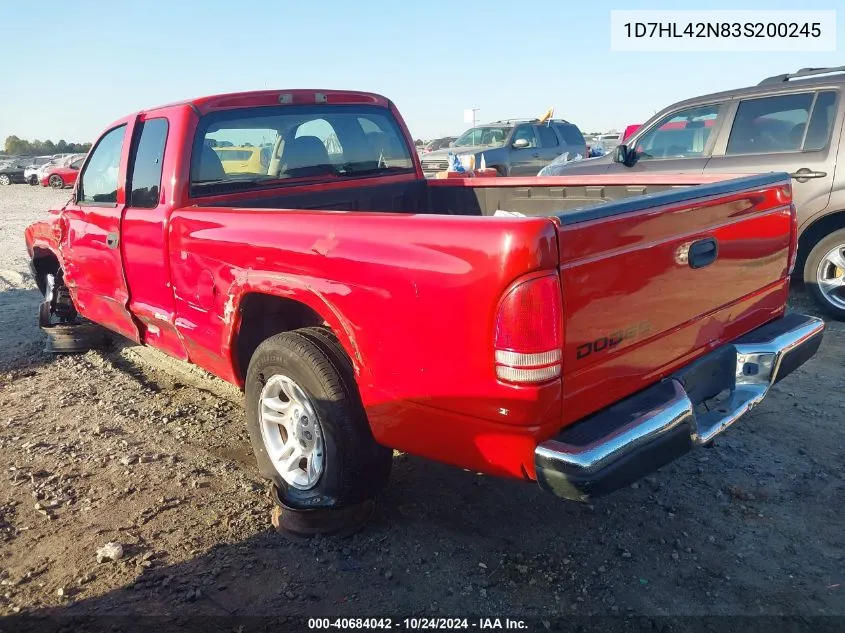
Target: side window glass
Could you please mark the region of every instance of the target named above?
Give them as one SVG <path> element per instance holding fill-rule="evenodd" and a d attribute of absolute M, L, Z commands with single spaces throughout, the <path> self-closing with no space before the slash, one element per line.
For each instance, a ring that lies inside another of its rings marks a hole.
<path fill-rule="evenodd" d="M 539 134 L 541 146 L 545 148 L 558 146 L 559 144 L 557 136 L 552 128 L 547 125 L 539 125 L 536 129 Z"/>
<path fill-rule="evenodd" d="M 116 203 L 117 199 L 118 179 L 118 172 L 126 126 L 122 125 L 106 133 L 97 143 L 85 168 L 80 177 L 80 187 L 78 193 L 78 202 L 83 203 Z"/>
<path fill-rule="evenodd" d="M 713 104 L 684 110 L 667 115 L 637 139 L 635 147 L 639 160 L 697 157 L 703 156 L 710 136 L 718 120 L 721 110 L 721 104 Z"/>
<path fill-rule="evenodd" d="M 512 142 L 523 139 L 529 142 L 528 147 L 533 148 L 537 146 L 535 135 L 532 126 L 525 125 L 517 127 L 514 133 L 513 140 Z"/>
<path fill-rule="evenodd" d="M 726 149 L 726 155 L 770 153 L 775 152 L 800 151 L 814 97 L 813 93 L 794 94 L 745 100 L 739 104 Z"/>
<path fill-rule="evenodd" d="M 823 91 L 818 94 L 814 105 L 803 146 L 804 151 L 815 151 L 823 149 L 827 145 L 830 138 L 833 121 L 836 111 L 835 106 L 837 93 L 834 91 Z"/>
<path fill-rule="evenodd" d="M 578 128 L 572 125 L 558 125 L 557 128 L 563 138 L 565 143 L 571 145 L 585 145 L 586 143 L 585 139 L 578 129 Z"/>
<path fill-rule="evenodd" d="M 156 118 L 143 122 L 132 164 L 130 184 L 131 188 L 128 204 L 132 207 L 141 208 L 154 208 L 159 204 L 163 157 L 168 130 L 168 123 L 166 119 Z"/>

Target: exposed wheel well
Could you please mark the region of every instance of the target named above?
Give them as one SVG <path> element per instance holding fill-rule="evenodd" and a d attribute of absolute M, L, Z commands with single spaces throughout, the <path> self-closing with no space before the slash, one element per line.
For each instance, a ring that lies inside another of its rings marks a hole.
<path fill-rule="evenodd" d="M 296 300 L 256 293 L 250 293 L 243 298 L 240 305 L 240 326 L 233 342 L 232 353 L 238 378 L 243 381 L 251 358 L 258 346 L 266 339 L 276 334 L 301 328 L 325 325 L 323 318 L 308 306 Z"/>
<path fill-rule="evenodd" d="M 35 281 L 40 292 L 44 295 L 46 284 L 46 276 L 49 274 L 57 274 L 61 268 L 58 260 L 54 254 L 48 250 L 35 248 L 33 254 L 33 266 L 35 270 Z"/>
<path fill-rule="evenodd" d="M 845 228 L 845 210 L 841 210 L 826 215 L 815 221 L 803 230 L 799 238 L 798 255 L 796 262 L 795 271 L 796 275 L 803 276 L 803 270 L 807 257 L 814 246 L 827 235 L 834 231 Z"/>

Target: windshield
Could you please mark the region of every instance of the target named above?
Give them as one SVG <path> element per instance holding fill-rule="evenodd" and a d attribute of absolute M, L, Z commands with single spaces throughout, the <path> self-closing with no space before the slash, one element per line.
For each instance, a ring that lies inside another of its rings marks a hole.
<path fill-rule="evenodd" d="M 405 139 L 395 119 L 387 108 L 368 105 L 325 105 L 321 106 L 280 106 L 229 110 L 211 113 L 202 118 L 196 134 L 191 165 L 191 194 L 195 196 L 215 194 L 231 190 L 244 190 L 280 185 L 284 179 L 343 178 L 413 171 L 414 165 Z"/>
<path fill-rule="evenodd" d="M 501 127 L 484 126 L 472 128 L 463 134 L 453 143 L 453 147 L 489 146 L 494 147 L 498 147 L 503 146 L 513 127 Z"/>

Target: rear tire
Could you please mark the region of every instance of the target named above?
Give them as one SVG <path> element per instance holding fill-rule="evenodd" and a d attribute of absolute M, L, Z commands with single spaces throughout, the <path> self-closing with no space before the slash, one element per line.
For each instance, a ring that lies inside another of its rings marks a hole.
<path fill-rule="evenodd" d="M 819 308 L 829 315 L 839 320 L 845 320 L 845 228 L 831 233 L 816 243 L 807 257 L 804 268 L 804 283 Z"/>
<path fill-rule="evenodd" d="M 335 365 L 335 369 L 342 375 L 344 384 L 347 389 L 347 397 L 357 411 L 357 415 L 366 420 L 366 413 L 358 391 L 354 367 L 345 350 L 331 330 L 324 327 L 308 327 L 297 331 L 319 346 Z M 370 479 L 369 483 L 374 492 L 380 492 L 387 484 L 392 467 L 393 450 L 377 443 L 370 434 L 371 444 L 373 450 L 368 467 L 363 475 Z"/>
<path fill-rule="evenodd" d="M 386 480 L 383 449 L 374 440 L 354 383 L 341 356 L 334 347 L 329 334 L 310 328 L 276 335 L 260 343 L 250 361 L 245 384 L 247 427 L 260 472 L 275 484 L 281 501 L 287 506 L 300 509 L 342 507 L 372 498 L 380 491 Z"/>
<path fill-rule="evenodd" d="M 61 176 L 54 174 L 49 177 L 48 182 L 49 186 L 55 189 L 59 189 L 64 188 L 65 184 Z"/>

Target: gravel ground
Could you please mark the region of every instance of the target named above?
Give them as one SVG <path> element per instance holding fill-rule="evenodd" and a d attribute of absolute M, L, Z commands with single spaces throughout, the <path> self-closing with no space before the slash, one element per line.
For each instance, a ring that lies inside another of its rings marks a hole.
<path fill-rule="evenodd" d="M 257 615 L 425 615 L 562 616 L 600 614 L 676 615 L 737 614 L 845 615 L 845 532 L 842 527 L 845 378 L 842 368 L 845 326 L 831 322 L 822 350 L 710 450 L 699 450 L 629 488 L 587 506 L 556 500 L 533 485 L 490 478 L 396 453 L 392 478 L 369 529 L 350 538 L 292 542 L 271 530 L 268 490 L 253 465 L 238 393 L 226 384 L 148 351 L 118 344 L 108 351 L 58 359 L 45 355 L 35 316 L 38 297 L 28 273 L 22 228 L 68 198 L 68 193 L 19 185 L 0 189 L 0 465 L 0 613 L 76 614 Z M 118 561 L 97 562 L 97 550 L 112 541 L 124 549 Z M 807 311 L 807 300 L 796 290 L 794 304 Z"/>

